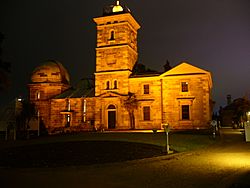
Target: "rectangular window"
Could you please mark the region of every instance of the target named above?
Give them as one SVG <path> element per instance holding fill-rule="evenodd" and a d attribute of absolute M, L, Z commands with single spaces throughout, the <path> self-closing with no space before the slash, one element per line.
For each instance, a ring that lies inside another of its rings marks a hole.
<path fill-rule="evenodd" d="M 37 74 L 41 77 L 47 77 L 47 74 L 43 73 L 39 73 Z"/>
<path fill-rule="evenodd" d="M 143 120 L 145 121 L 149 121 L 150 119 L 150 106 L 144 106 L 143 109 Z"/>
<path fill-rule="evenodd" d="M 182 120 L 189 120 L 190 119 L 189 106 L 190 105 L 182 105 Z"/>
<path fill-rule="evenodd" d="M 145 84 L 143 87 L 144 91 L 144 94 L 149 94 L 149 84 Z"/>
<path fill-rule="evenodd" d="M 183 92 L 188 92 L 188 82 L 183 82 L 181 83 L 182 91 Z"/>

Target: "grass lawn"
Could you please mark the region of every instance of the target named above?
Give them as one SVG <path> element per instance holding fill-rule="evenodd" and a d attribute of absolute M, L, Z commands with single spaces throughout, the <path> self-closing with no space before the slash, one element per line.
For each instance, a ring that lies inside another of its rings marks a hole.
<path fill-rule="evenodd" d="M 162 147 L 166 145 L 166 135 L 164 132 L 156 133 L 107 133 L 103 132 L 105 133 L 86 133 L 73 136 L 70 136 L 65 139 L 74 140 L 98 140 L 115 141 L 119 141 L 132 142 L 139 143 L 150 144 L 158 146 L 162 146 Z M 178 152 L 182 152 L 187 151 L 203 148 L 215 142 L 210 135 L 201 133 L 183 132 L 173 132 L 169 134 L 169 140 L 170 148 Z"/>
<path fill-rule="evenodd" d="M 79 141 L 120 141 L 140 143 L 149 144 L 158 146 L 162 146 L 162 147 L 166 145 L 166 134 L 163 132 L 152 133 L 152 132 L 145 133 L 139 132 L 107 132 L 85 132 L 87 133 L 82 133 L 62 135 L 55 135 L 43 137 L 36 138 L 28 140 L 4 141 L 0 141 L 0 148 L 11 147 L 34 144 L 42 144 L 58 142 Z M 212 138 L 212 136 L 206 133 L 202 132 L 180 132 L 169 132 L 169 140 L 170 148 L 178 152 L 188 151 L 205 147 L 216 142 Z"/>
<path fill-rule="evenodd" d="M 26 140 L 19 140 L 10 142 L 0 141 L 0 166 L 4 167 L 53 167 L 69 165 L 81 165 L 100 164 L 110 162 L 119 162 L 129 160 L 138 159 L 157 156 L 164 155 L 163 149 L 166 144 L 166 136 L 164 132 L 158 133 L 143 133 L 139 132 L 135 133 L 121 132 L 116 133 L 104 132 L 105 133 L 96 132 L 94 133 L 82 133 L 67 135 L 58 135 L 42 137 Z M 171 149 L 177 152 L 191 151 L 192 150 L 203 148 L 215 142 L 209 135 L 205 134 L 185 132 L 171 132 L 169 135 L 169 143 Z"/>

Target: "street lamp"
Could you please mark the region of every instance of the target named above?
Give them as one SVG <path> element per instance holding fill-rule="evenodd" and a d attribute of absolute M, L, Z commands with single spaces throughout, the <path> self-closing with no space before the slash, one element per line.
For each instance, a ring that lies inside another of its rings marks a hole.
<path fill-rule="evenodd" d="M 166 135 L 166 150 L 167 154 L 173 153 L 174 152 L 170 151 L 169 144 L 169 137 L 170 127 L 168 123 L 167 124 L 163 124 L 163 127 L 165 131 Z"/>

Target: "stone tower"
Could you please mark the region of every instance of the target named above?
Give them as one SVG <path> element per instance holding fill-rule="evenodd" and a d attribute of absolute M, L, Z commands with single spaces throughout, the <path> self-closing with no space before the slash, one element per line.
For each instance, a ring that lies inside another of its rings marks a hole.
<path fill-rule="evenodd" d="M 140 27 L 140 26 L 131 14 L 130 10 L 126 7 L 119 4 L 117 0 L 116 5 L 112 5 L 104 8 L 103 16 L 93 19 L 97 26 L 97 34 L 96 57 L 95 86 L 95 96 L 98 96 L 109 91 L 113 91 L 122 94 L 128 94 L 128 79 L 136 62 L 138 57 L 137 46 L 137 31 Z"/>

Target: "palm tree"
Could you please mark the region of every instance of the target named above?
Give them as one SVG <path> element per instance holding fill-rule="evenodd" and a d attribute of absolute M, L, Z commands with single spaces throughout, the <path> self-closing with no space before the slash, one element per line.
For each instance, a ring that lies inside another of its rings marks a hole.
<path fill-rule="evenodd" d="M 128 93 L 128 97 L 125 101 L 124 99 L 124 105 L 126 109 L 127 109 L 129 114 L 130 124 L 131 129 L 135 129 L 135 123 L 134 110 L 138 108 L 138 100 L 136 98 L 135 94 L 130 92 Z"/>

